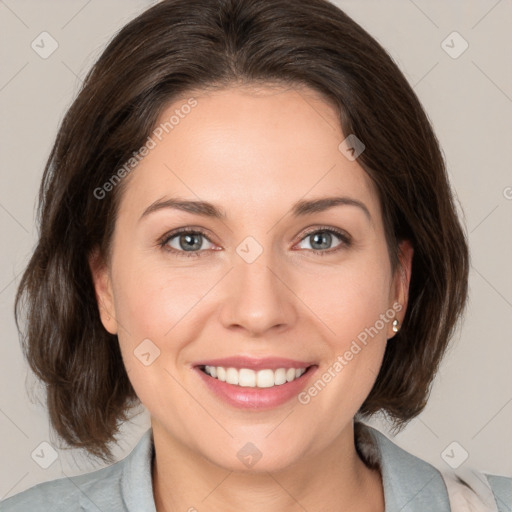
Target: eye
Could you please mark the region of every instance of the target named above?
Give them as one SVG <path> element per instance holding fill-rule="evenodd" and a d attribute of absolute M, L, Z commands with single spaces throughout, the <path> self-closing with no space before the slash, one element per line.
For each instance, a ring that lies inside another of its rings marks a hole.
<path fill-rule="evenodd" d="M 322 256 L 326 254 L 331 254 L 351 245 L 351 238 L 345 233 L 339 230 L 332 228 L 317 228 L 306 233 L 306 235 L 301 239 L 301 243 L 304 241 L 309 241 L 309 247 L 300 247 L 312 250 L 314 253 Z M 336 238 L 341 242 L 332 250 L 332 245 Z"/>
<path fill-rule="evenodd" d="M 205 241 L 211 242 L 203 231 L 197 229 L 193 230 L 189 229 L 182 229 L 166 234 L 159 242 L 159 244 L 162 248 L 179 256 L 190 257 L 199 256 L 200 251 L 206 250 L 212 247 L 205 246 Z"/>
<path fill-rule="evenodd" d="M 183 228 L 166 234 L 159 240 L 158 245 L 163 249 L 180 257 L 198 257 L 204 254 L 208 254 L 208 249 L 218 250 L 209 239 L 205 232 L 199 229 Z M 317 228 L 308 232 L 301 240 L 301 242 L 310 240 L 309 247 L 304 247 L 321 256 L 334 253 L 351 245 L 351 237 L 342 231 L 332 228 Z M 338 245 L 332 249 L 332 244 L 337 238 L 339 241 Z M 207 243 L 211 244 L 214 247 L 208 247 Z"/>

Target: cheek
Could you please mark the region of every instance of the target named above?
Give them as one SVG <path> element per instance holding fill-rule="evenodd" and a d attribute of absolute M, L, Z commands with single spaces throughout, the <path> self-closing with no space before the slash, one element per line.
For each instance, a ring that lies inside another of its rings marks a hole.
<path fill-rule="evenodd" d="M 304 399 L 304 403 L 316 400 L 316 392 L 323 397 L 317 402 L 316 407 L 327 404 L 338 413 L 335 422 L 343 423 L 346 419 L 346 413 L 355 414 L 373 386 L 380 369 L 394 312 L 389 304 L 390 270 L 383 262 L 382 252 L 363 252 L 346 260 L 335 268 L 331 267 L 318 272 L 315 279 L 303 279 L 301 297 L 306 297 L 309 308 L 320 321 L 316 321 L 324 333 L 325 347 L 322 372 L 318 375 L 319 382 Z"/>
<path fill-rule="evenodd" d="M 299 398 L 300 403 L 305 405 L 319 420 L 325 433 L 334 433 L 353 417 L 370 392 L 380 369 L 386 345 L 388 331 L 392 318 L 393 310 L 388 302 L 390 281 L 389 271 L 377 254 L 354 259 L 329 272 L 319 273 L 315 280 L 304 280 L 301 295 L 307 298 L 309 307 L 322 322 L 316 321 L 324 333 L 325 348 L 322 368 L 315 379 Z M 322 416 L 322 411 L 331 411 L 329 415 Z M 386 311 L 390 317 L 386 319 Z"/>
<path fill-rule="evenodd" d="M 118 324 L 118 336 L 124 364 L 135 391 L 143 403 L 158 400 L 163 383 L 173 379 L 169 372 L 174 373 L 175 369 L 182 366 L 183 350 L 192 338 L 200 337 L 201 323 L 198 317 L 201 313 L 205 296 L 219 278 L 211 272 L 194 271 L 190 268 L 165 265 L 165 263 L 145 260 L 135 257 L 119 259 L 113 275 L 116 317 Z"/>
<path fill-rule="evenodd" d="M 347 342 L 356 337 L 367 328 L 376 325 L 382 332 L 382 336 L 386 337 L 387 327 L 378 319 L 391 307 L 389 303 L 390 279 L 390 271 L 386 264 L 388 260 L 381 259 L 379 251 L 361 253 L 348 259 L 335 267 L 330 267 L 316 272 L 314 279 L 299 278 L 304 280 L 301 286 L 303 291 L 301 296 L 307 297 L 307 304 L 311 309 L 329 328 L 330 338 L 342 348 Z"/>
<path fill-rule="evenodd" d="M 139 337 L 153 337 L 160 340 L 165 338 L 182 320 L 186 320 L 187 315 L 192 311 L 206 294 L 211 286 L 212 278 L 199 279 L 199 273 L 194 271 L 191 267 L 177 266 L 172 267 L 163 261 L 134 256 L 120 261 L 114 280 L 117 285 L 114 291 L 117 319 L 136 342 Z"/>

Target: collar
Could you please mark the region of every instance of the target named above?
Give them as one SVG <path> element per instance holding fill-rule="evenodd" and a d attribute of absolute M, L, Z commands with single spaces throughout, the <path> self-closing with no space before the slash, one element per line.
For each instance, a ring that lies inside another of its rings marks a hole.
<path fill-rule="evenodd" d="M 433 466 L 399 447 L 378 430 L 360 422 L 356 431 L 356 442 L 361 454 L 379 467 L 382 476 L 385 500 L 385 512 L 404 511 L 402 512 L 432 510 L 439 512 L 450 512 L 449 497 L 441 473 Z"/>
<path fill-rule="evenodd" d="M 357 422 L 355 430 L 357 450 L 369 464 L 379 467 L 382 476 L 385 500 L 385 512 L 424 510 L 436 510 L 436 512 L 450 512 L 448 494 L 441 475 L 435 467 L 404 450 L 395 444 L 382 433 L 371 426 Z M 144 434 L 132 452 L 127 458 L 122 470 L 121 483 L 123 504 L 128 512 L 156 512 L 153 495 L 152 478 L 152 461 L 154 454 L 153 434 L 151 427 Z"/>
<path fill-rule="evenodd" d="M 154 501 L 152 479 L 152 462 L 154 454 L 154 445 L 152 428 L 150 428 L 144 434 L 136 446 L 127 459 L 127 463 L 123 468 L 121 479 L 122 498 L 125 509 L 130 512 L 156 512 L 156 507 Z"/>

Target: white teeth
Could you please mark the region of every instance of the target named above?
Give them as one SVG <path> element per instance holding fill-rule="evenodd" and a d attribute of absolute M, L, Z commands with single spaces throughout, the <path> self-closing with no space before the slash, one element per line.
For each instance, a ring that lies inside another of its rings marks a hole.
<path fill-rule="evenodd" d="M 286 378 L 286 370 L 283 368 L 279 368 L 281 369 L 276 370 L 274 374 L 274 381 L 275 385 L 279 385 L 283 384 L 287 381 Z"/>
<path fill-rule="evenodd" d="M 275 383 L 274 371 L 269 369 L 265 370 L 261 370 L 257 372 L 257 387 L 261 388 L 268 387 L 273 387 Z"/>
<path fill-rule="evenodd" d="M 237 385 L 239 384 L 239 375 L 238 371 L 234 368 L 227 368 L 226 371 L 226 382 L 230 384 Z"/>
<path fill-rule="evenodd" d="M 256 374 L 253 370 L 244 368 L 240 370 L 239 371 L 239 383 L 238 381 L 239 386 L 248 387 L 256 387 Z M 236 369 L 233 370 L 237 371 Z"/>
<path fill-rule="evenodd" d="M 229 384 L 245 387 L 250 387 L 267 388 L 284 384 L 292 381 L 305 374 L 306 368 L 301 368 L 297 369 L 293 368 L 280 368 L 276 370 L 266 369 L 255 371 L 251 369 L 243 368 L 239 370 L 231 367 L 227 368 L 210 366 L 205 366 L 203 371 L 212 377 Z"/>
<path fill-rule="evenodd" d="M 217 367 L 217 379 L 224 382 L 226 381 L 226 370 L 222 367 Z"/>

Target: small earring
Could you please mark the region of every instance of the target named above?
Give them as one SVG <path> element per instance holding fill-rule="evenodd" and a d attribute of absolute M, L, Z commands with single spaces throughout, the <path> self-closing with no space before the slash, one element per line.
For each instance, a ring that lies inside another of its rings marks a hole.
<path fill-rule="evenodd" d="M 397 333 L 399 329 L 398 328 L 399 321 L 396 319 L 395 319 L 392 324 L 392 328 L 393 332 Z"/>

